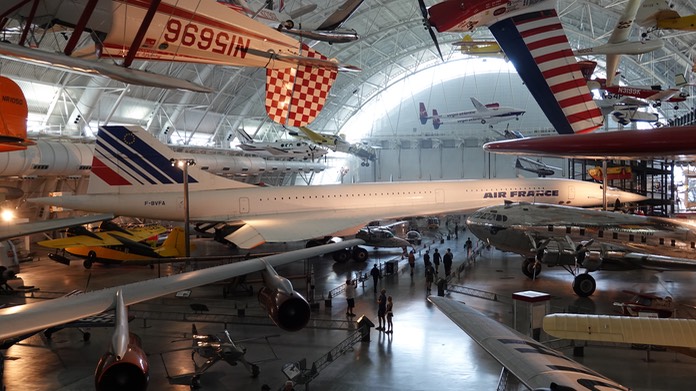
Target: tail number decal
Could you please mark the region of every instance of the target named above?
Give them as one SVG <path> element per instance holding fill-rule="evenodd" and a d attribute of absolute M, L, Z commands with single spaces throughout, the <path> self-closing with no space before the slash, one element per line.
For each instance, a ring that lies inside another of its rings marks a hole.
<path fill-rule="evenodd" d="M 201 50 L 234 57 L 245 58 L 250 45 L 250 39 L 247 37 L 246 42 L 242 36 L 231 35 L 225 31 L 215 30 L 209 27 L 200 27 L 196 24 L 188 23 L 184 26 L 180 20 L 172 18 L 167 23 L 165 32 L 163 36 L 164 41 L 172 44 L 180 41 L 180 45 L 186 47 L 195 47 Z M 167 49 L 161 47 L 159 49 Z"/>

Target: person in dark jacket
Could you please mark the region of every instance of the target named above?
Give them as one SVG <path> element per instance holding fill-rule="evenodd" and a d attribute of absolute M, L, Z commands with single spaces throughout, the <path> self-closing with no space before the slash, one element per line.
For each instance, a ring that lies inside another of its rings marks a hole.
<path fill-rule="evenodd" d="M 377 293 L 378 282 L 381 274 L 376 262 L 370 272 L 371 277 L 372 276 L 374 283 L 374 293 Z"/>
<path fill-rule="evenodd" d="M 452 254 L 450 249 L 448 248 L 444 256 L 443 257 L 443 263 L 445 274 L 445 276 L 449 276 L 451 271 L 451 269 L 453 262 L 453 254 Z"/>

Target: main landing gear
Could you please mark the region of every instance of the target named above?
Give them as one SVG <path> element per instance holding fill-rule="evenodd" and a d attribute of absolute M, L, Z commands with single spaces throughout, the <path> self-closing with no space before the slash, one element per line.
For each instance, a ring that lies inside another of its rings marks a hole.
<path fill-rule="evenodd" d="M 357 262 L 365 262 L 369 259 L 369 254 L 367 250 L 363 248 L 358 246 L 354 246 L 354 247 L 336 251 L 331 254 L 335 262 L 344 263 L 351 259 L 355 260 Z M 330 236 L 325 238 L 315 239 L 309 240 L 306 244 L 306 248 L 308 248 L 330 243 L 336 243 Z"/>
<path fill-rule="evenodd" d="M 588 272 L 578 273 L 578 269 L 569 267 L 565 265 L 561 265 L 569 272 L 574 275 L 574 278 L 572 286 L 573 290 L 578 297 L 589 297 L 596 291 L 596 281 Z M 522 271 L 524 275 L 531 279 L 536 279 L 539 275 L 541 271 L 541 263 L 534 258 L 526 258 L 522 265 Z"/>
<path fill-rule="evenodd" d="M 369 259 L 369 254 L 367 250 L 359 246 L 355 246 L 351 249 L 347 249 L 336 251 L 332 255 L 335 261 L 339 263 L 344 263 L 351 259 L 351 258 L 357 262 L 365 262 Z"/>

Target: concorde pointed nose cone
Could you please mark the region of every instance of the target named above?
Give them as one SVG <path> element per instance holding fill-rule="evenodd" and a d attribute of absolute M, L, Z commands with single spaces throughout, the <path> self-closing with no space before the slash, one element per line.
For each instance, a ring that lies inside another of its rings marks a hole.
<path fill-rule="evenodd" d="M 621 203 L 631 203 L 643 201 L 648 199 L 648 197 L 638 194 L 620 190 L 615 188 L 608 188 L 607 191 L 607 202 L 611 203 L 618 199 L 619 199 Z"/>

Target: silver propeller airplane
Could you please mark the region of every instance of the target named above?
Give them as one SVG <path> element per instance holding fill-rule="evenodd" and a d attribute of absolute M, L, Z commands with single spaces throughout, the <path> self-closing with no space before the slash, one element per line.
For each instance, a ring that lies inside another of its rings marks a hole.
<path fill-rule="evenodd" d="M 696 226 L 689 221 L 577 208 L 565 206 L 544 204 L 513 203 L 505 205 L 483 208 L 467 218 L 467 225 L 475 236 L 501 250 L 521 254 L 525 259 L 522 266 L 523 273 L 532 279 L 540 274 L 542 263 L 551 266 L 561 266 L 574 275 L 573 289 L 578 296 L 585 297 L 592 295 L 596 288 L 596 281 L 589 273 L 607 266 L 607 262 L 618 263 L 623 267 L 663 270 L 696 270 Z M 582 268 L 586 269 L 584 273 L 578 272 Z"/>

